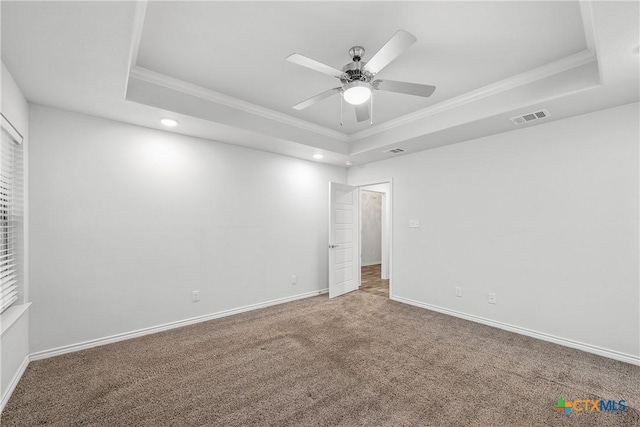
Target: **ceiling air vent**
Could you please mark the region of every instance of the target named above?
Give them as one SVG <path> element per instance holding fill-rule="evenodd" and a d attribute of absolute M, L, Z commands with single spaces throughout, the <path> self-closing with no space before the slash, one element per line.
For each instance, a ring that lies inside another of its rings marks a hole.
<path fill-rule="evenodd" d="M 406 151 L 405 149 L 401 148 L 395 148 L 391 149 L 383 151 L 384 153 L 391 154 L 396 154 L 401 153 Z"/>
<path fill-rule="evenodd" d="M 512 117 L 510 120 L 515 124 L 521 124 L 548 117 L 550 116 L 549 112 L 545 109 L 539 111 L 525 114 L 520 116 Z"/>

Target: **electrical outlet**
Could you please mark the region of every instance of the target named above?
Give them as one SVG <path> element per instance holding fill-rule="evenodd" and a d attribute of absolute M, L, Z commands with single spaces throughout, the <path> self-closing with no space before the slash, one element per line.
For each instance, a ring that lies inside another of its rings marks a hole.
<path fill-rule="evenodd" d="M 297 283 L 297 277 L 296 275 L 292 275 L 291 278 L 291 283 L 292 285 L 296 285 Z"/>
<path fill-rule="evenodd" d="M 456 287 L 455 290 L 455 296 L 458 297 L 462 297 L 462 288 L 460 287 Z"/>
<path fill-rule="evenodd" d="M 192 292 L 192 302 L 198 302 L 200 299 L 199 295 L 199 291 L 197 290 L 193 291 Z"/>
<path fill-rule="evenodd" d="M 496 294 L 494 293 L 488 293 L 488 303 L 491 304 L 496 304 Z"/>

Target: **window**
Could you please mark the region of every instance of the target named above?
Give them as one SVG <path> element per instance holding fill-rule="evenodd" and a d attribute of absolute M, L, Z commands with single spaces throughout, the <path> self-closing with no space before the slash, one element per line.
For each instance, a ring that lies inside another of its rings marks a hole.
<path fill-rule="evenodd" d="M 2 130 L 0 146 L 0 314 L 17 301 L 19 297 L 19 284 L 22 274 L 20 267 L 22 263 L 22 229 L 23 225 L 22 212 L 22 137 L 6 118 L 2 115 Z"/>

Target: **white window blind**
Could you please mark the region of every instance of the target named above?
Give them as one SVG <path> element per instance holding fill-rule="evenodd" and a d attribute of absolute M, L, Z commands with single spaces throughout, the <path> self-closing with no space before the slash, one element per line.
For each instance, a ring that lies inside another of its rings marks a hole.
<path fill-rule="evenodd" d="M 3 312 L 18 300 L 19 271 L 18 267 L 21 256 L 16 253 L 16 249 L 21 246 L 16 243 L 21 238 L 19 234 L 22 226 L 21 207 L 21 192 L 22 172 L 21 157 L 21 147 L 22 137 L 12 125 L 2 115 L 2 130 L 0 148 L 0 313 Z"/>

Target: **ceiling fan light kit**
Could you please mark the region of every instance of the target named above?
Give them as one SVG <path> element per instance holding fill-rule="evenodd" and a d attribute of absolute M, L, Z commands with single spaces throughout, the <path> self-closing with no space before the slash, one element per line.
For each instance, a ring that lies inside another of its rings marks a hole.
<path fill-rule="evenodd" d="M 359 105 L 364 103 L 370 99 L 373 89 L 372 85 L 366 82 L 356 81 L 349 83 L 345 84 L 343 93 L 343 97 L 346 102 L 352 105 Z"/>
<path fill-rule="evenodd" d="M 387 80 L 374 80 L 375 75 L 418 40 L 414 36 L 403 30 L 399 30 L 391 38 L 368 62 L 361 61 L 366 51 L 362 46 L 354 46 L 348 51 L 353 61 L 346 65 L 340 70 L 299 54 L 293 54 L 286 58 L 289 61 L 339 79 L 343 86 L 330 89 L 292 107 L 297 110 L 301 110 L 311 106 L 339 92 L 345 102 L 355 106 L 356 121 L 361 122 L 369 120 L 372 126 L 373 121 L 371 113 L 373 108 L 372 96 L 373 90 L 379 90 L 425 97 L 430 96 L 435 90 L 435 86 Z M 370 101 L 370 105 L 366 105 L 366 101 Z M 342 102 L 341 104 L 341 118 L 342 116 Z"/>

